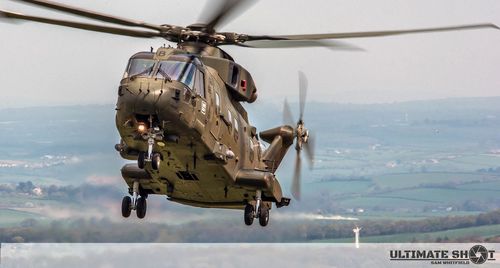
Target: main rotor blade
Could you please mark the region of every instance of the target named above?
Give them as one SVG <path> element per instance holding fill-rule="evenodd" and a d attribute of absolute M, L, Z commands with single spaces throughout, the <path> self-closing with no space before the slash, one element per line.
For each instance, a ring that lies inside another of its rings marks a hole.
<path fill-rule="evenodd" d="M 287 99 L 286 98 L 284 102 L 283 113 L 283 124 L 293 126 L 291 127 L 295 127 L 296 122 L 294 121 L 293 116 L 291 112 L 291 110 L 287 101 Z"/>
<path fill-rule="evenodd" d="M 452 26 L 445 27 L 429 28 L 422 28 L 403 30 L 376 31 L 356 32 L 337 33 L 315 34 L 291 35 L 247 35 L 245 41 L 264 40 L 312 40 L 333 39 L 356 38 L 375 37 L 399 35 L 407 34 L 424 33 L 434 32 L 455 31 L 478 29 L 485 28 L 489 28 L 500 29 L 497 25 L 489 23 L 482 24 L 476 24 Z"/>
<path fill-rule="evenodd" d="M 113 34 L 118 35 L 134 37 L 147 38 L 159 37 L 161 34 L 148 31 L 144 31 L 128 29 L 113 27 L 97 25 L 85 23 L 77 22 L 62 20 L 50 19 L 42 17 L 33 16 L 21 14 L 3 10 L 0 10 L 0 17 L 5 17 L 11 19 L 33 21 L 42 23 L 62 26 L 74 28 L 91 31 Z"/>
<path fill-rule="evenodd" d="M 208 18 L 209 19 L 205 19 L 206 23 L 206 27 L 209 32 L 215 32 L 215 29 L 220 26 L 225 22 L 229 21 L 231 16 L 257 2 L 257 0 L 220 0 L 218 5 L 214 9 L 213 5 L 215 0 L 208 0 L 204 10 L 203 14 L 210 14 Z"/>
<path fill-rule="evenodd" d="M 254 48 L 290 48 L 313 47 L 322 47 L 333 50 L 343 50 L 362 51 L 363 49 L 350 44 L 344 42 L 334 41 L 310 40 L 257 40 L 253 41 L 248 41 L 244 43 L 236 43 L 235 45 L 243 47 Z M 233 42 L 229 44 L 234 44 Z"/>
<path fill-rule="evenodd" d="M 309 168 L 312 170 L 314 166 L 314 157 L 315 141 L 315 137 L 313 134 L 309 134 L 309 136 L 307 141 L 308 142 L 304 144 L 306 154 L 309 164 Z"/>
<path fill-rule="evenodd" d="M 304 112 L 306 99 L 307 95 L 307 90 L 308 84 L 307 79 L 305 75 L 302 71 L 299 71 L 299 94 L 300 112 L 300 116 L 299 120 L 302 121 Z"/>
<path fill-rule="evenodd" d="M 16 1 L 23 2 L 56 10 L 84 17 L 102 21 L 112 23 L 128 26 L 137 27 L 141 27 L 160 31 L 162 30 L 162 26 L 157 25 L 129 19 L 119 17 L 101 13 L 80 8 L 58 3 L 50 1 L 42 0 L 13 0 Z"/>
<path fill-rule="evenodd" d="M 296 150 L 296 158 L 294 170 L 292 185 L 291 192 L 292 190 L 292 195 L 296 200 L 300 200 L 301 194 L 301 163 L 300 150 Z"/>

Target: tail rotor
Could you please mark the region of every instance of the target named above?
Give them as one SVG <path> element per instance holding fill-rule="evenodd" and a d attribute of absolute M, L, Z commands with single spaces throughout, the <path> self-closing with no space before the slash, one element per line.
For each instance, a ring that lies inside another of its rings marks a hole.
<path fill-rule="evenodd" d="M 312 170 L 314 157 L 314 140 L 311 136 L 308 129 L 305 127 L 305 123 L 303 118 L 307 93 L 307 78 L 303 72 L 299 71 L 299 101 L 300 115 L 298 121 L 294 121 L 290 108 L 287 101 L 284 102 L 283 119 L 285 124 L 293 126 L 295 123 L 294 133 L 296 154 L 294 171 L 291 191 L 293 196 L 296 200 L 300 200 L 301 194 L 301 151 L 305 149 L 307 159 L 308 157 L 309 166 Z"/>

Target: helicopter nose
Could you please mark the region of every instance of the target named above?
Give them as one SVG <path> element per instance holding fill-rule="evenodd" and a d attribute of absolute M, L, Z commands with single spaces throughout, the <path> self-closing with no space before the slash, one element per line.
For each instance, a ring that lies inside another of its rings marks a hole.
<path fill-rule="evenodd" d="M 143 79 L 140 81 L 139 79 L 132 81 L 122 81 L 118 94 L 119 95 L 116 109 L 117 113 L 116 121 L 120 124 L 127 124 L 130 120 L 134 121 L 147 122 L 149 117 L 158 122 L 167 122 L 170 124 L 178 124 L 178 126 L 187 126 L 193 121 L 190 113 L 193 104 L 192 97 L 189 90 L 186 90 L 184 85 L 175 81 L 169 81 L 165 82 L 158 79 Z"/>
<path fill-rule="evenodd" d="M 154 114 L 157 109 L 157 103 L 160 97 L 161 97 L 160 93 L 156 90 L 147 89 L 147 90 L 143 92 L 139 92 L 139 93 L 136 97 L 134 108 L 135 113 L 140 114 Z"/>
<path fill-rule="evenodd" d="M 119 98 L 124 106 L 129 108 L 134 114 L 154 114 L 163 107 L 165 107 L 169 98 L 166 96 L 170 96 L 175 90 L 168 87 L 166 85 L 162 80 L 154 80 L 150 81 L 145 79 L 141 80 L 138 79 L 121 85 L 119 92 Z"/>

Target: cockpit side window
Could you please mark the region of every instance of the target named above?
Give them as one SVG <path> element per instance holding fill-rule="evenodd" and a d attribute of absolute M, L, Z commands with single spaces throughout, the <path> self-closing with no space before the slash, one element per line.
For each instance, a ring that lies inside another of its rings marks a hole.
<path fill-rule="evenodd" d="M 128 66 L 124 75 L 124 78 L 135 76 L 149 76 L 153 70 L 155 62 L 153 59 L 133 58 L 129 60 L 129 62 Z"/>
<path fill-rule="evenodd" d="M 194 64 L 187 64 L 186 62 L 186 66 L 185 66 L 182 74 L 182 78 L 179 81 L 185 84 L 186 85 L 191 89 L 193 89 L 195 72 L 196 68 Z"/>

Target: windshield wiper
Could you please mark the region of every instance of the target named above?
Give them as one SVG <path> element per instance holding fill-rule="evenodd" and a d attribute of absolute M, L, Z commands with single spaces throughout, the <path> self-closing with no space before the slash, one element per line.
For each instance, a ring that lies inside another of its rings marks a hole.
<path fill-rule="evenodd" d="M 159 73 L 160 74 L 164 77 L 167 81 L 172 82 L 172 78 L 162 69 L 162 64 L 164 63 L 161 63 L 158 69 L 157 74 Z"/>
<path fill-rule="evenodd" d="M 146 74 L 150 75 L 153 70 L 154 65 L 152 66 L 148 68 L 147 68 L 141 72 L 131 76 L 130 79 L 133 80 L 137 77 L 142 75 Z"/>

